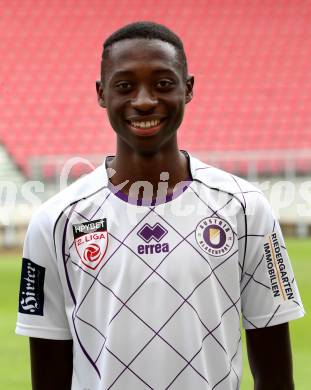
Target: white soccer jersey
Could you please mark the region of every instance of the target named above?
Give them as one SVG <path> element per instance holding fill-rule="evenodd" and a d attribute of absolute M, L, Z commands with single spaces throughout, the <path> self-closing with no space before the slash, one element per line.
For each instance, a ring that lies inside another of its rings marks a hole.
<path fill-rule="evenodd" d="M 18 319 L 16 332 L 23 335 L 51 339 L 73 339 L 74 356 L 72 390 L 124 390 L 167 389 L 176 390 L 239 389 L 242 367 L 240 319 L 242 314 L 244 328 L 249 329 L 271 326 L 303 316 L 304 312 L 279 226 L 263 194 L 248 182 L 189 157 L 192 180 L 171 199 L 154 205 L 138 205 L 111 190 L 104 164 L 46 202 L 33 217 L 28 230 L 24 248 Z"/>

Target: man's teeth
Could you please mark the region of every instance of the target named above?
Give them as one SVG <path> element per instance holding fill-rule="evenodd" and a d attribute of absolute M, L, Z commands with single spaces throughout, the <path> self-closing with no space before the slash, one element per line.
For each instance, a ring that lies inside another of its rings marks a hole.
<path fill-rule="evenodd" d="M 131 122 L 131 125 L 138 128 L 149 128 L 157 126 L 160 124 L 160 120 L 151 120 L 153 121 L 149 121 Z"/>

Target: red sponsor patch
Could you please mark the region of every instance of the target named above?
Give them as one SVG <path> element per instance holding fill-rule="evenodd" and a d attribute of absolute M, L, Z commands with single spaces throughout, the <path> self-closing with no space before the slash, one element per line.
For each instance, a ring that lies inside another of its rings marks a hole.
<path fill-rule="evenodd" d="M 103 220 L 99 220 L 73 225 L 74 242 L 76 250 L 83 264 L 90 269 L 95 270 L 102 261 L 106 253 L 108 245 L 108 236 L 106 219 L 101 219 Z"/>

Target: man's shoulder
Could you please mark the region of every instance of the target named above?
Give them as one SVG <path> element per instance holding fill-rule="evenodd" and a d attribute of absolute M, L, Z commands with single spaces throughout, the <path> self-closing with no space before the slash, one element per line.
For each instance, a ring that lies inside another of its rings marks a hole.
<path fill-rule="evenodd" d="M 226 171 L 208 164 L 194 157 L 191 157 L 191 168 L 193 180 L 200 182 L 204 187 L 227 193 L 235 197 L 245 206 L 245 199 L 252 200 L 256 202 L 258 198 L 263 199 L 264 197 L 263 192 L 253 183 L 245 179 Z"/>
<path fill-rule="evenodd" d="M 202 182 L 207 185 L 211 187 L 217 188 L 226 192 L 233 193 L 237 193 L 243 191 L 256 191 L 261 192 L 254 184 L 250 182 L 243 178 L 221 169 L 208 164 L 194 157 L 191 157 L 192 169 L 192 174 L 194 179 Z"/>
<path fill-rule="evenodd" d="M 101 165 L 90 173 L 85 175 L 61 190 L 46 201 L 38 208 L 34 214 L 33 218 L 39 218 L 42 220 L 46 220 L 50 223 L 55 222 L 59 215 L 70 206 L 79 201 L 95 194 L 102 189 L 107 188 L 108 181 L 106 171 L 103 165 Z"/>

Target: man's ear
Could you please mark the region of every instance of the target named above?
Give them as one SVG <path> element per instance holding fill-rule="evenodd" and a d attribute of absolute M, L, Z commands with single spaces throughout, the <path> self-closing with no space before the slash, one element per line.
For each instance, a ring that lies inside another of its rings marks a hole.
<path fill-rule="evenodd" d="M 96 88 L 98 100 L 98 102 L 101 107 L 106 108 L 105 100 L 104 97 L 103 88 L 102 84 L 100 80 L 97 80 L 96 83 Z"/>
<path fill-rule="evenodd" d="M 192 100 L 193 96 L 194 77 L 193 75 L 189 75 L 187 76 L 186 85 L 186 103 L 188 103 Z"/>

